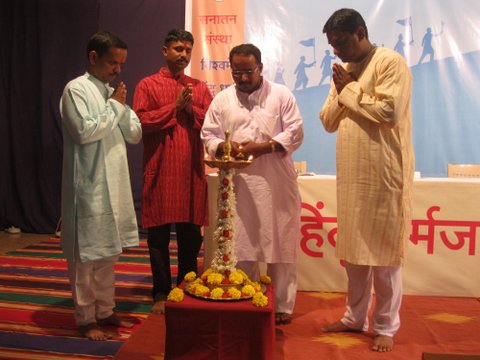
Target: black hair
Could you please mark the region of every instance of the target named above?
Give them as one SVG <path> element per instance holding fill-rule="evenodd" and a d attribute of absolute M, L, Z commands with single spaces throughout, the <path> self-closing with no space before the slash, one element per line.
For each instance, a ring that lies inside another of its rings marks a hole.
<path fill-rule="evenodd" d="M 88 42 L 87 47 L 87 59 L 90 52 L 95 51 L 100 58 L 102 56 L 107 53 L 112 46 L 113 47 L 127 50 L 127 44 L 117 36 L 107 31 L 99 31 L 92 36 Z"/>
<path fill-rule="evenodd" d="M 193 47 L 194 42 L 194 38 L 192 34 L 190 32 L 183 29 L 173 29 L 168 32 L 168 33 L 165 38 L 164 43 L 165 46 L 174 41 L 185 41 L 190 42 Z"/>
<path fill-rule="evenodd" d="M 230 64 L 232 61 L 232 59 L 234 55 L 252 55 L 255 57 L 257 64 L 261 64 L 261 52 L 255 45 L 249 43 L 245 44 L 238 45 L 231 49 L 229 56 Z"/>
<path fill-rule="evenodd" d="M 368 30 L 365 22 L 363 18 L 360 13 L 353 9 L 343 8 L 334 12 L 329 18 L 325 24 L 323 28 L 323 33 L 325 33 L 336 30 L 343 31 L 353 34 L 357 31 L 358 27 L 362 26 L 365 30 L 365 35 L 368 40 Z"/>

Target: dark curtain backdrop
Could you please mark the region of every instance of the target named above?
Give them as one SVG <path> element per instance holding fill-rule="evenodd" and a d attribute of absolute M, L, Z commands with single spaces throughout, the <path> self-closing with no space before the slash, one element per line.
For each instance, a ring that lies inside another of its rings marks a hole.
<path fill-rule="evenodd" d="M 86 44 L 91 35 L 99 30 L 108 30 L 116 34 L 129 45 L 127 62 L 117 80 L 126 82 L 128 91 L 128 102 L 131 106 L 135 87 L 140 79 L 157 71 L 165 63 L 161 51 L 164 36 L 170 29 L 184 27 L 185 1 L 146 0 L 0 0 L 0 32 L 1 36 L 0 75 L 0 230 L 14 224 L 25 232 L 38 233 L 53 233 L 60 215 L 60 200 L 62 157 L 63 146 L 59 110 L 59 100 L 66 82 L 85 72 L 86 56 Z M 130 168 L 135 205 L 139 215 L 142 183 L 142 144 L 128 147 Z"/>

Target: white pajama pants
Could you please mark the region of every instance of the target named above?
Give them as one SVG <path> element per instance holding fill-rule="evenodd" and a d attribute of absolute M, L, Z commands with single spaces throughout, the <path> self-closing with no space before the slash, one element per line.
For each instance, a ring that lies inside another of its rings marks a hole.
<path fill-rule="evenodd" d="M 83 326 L 92 323 L 96 323 L 98 319 L 103 319 L 113 314 L 115 303 L 115 279 L 114 266 L 120 255 L 116 255 L 98 260 L 82 262 L 77 256 L 75 260 L 67 260 L 72 293 L 75 309 L 74 317 L 78 326 Z"/>
<path fill-rule="evenodd" d="M 356 265 L 346 262 L 345 263 L 348 279 L 348 291 L 346 303 L 346 311 L 341 321 L 345 325 L 353 329 L 367 331 L 369 327 L 368 314 L 372 301 L 372 285 L 375 291 L 375 303 L 372 320 L 372 329 L 374 334 L 392 336 L 396 333 L 400 326 L 400 319 L 399 314 L 402 297 L 402 277 L 401 266 L 378 266 Z"/>
<path fill-rule="evenodd" d="M 295 303 L 297 288 L 296 264 L 292 263 L 270 263 L 265 265 L 267 266 L 267 275 L 272 279 L 272 283 L 274 287 L 274 296 L 275 312 L 277 312 L 292 314 Z M 259 270 L 259 262 L 253 261 L 239 261 L 236 266 L 238 268 L 243 270 L 249 277 L 252 281 L 258 281 L 260 273 Z"/>

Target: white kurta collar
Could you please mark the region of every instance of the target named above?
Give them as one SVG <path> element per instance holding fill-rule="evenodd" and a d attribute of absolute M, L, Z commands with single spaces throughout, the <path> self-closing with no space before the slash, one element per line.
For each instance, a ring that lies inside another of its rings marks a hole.
<path fill-rule="evenodd" d="M 267 86 L 267 82 L 262 76 L 262 81 L 258 89 L 251 93 L 240 92 L 235 86 L 238 102 L 238 106 L 246 108 L 250 110 L 254 108 L 256 105 L 260 105 L 262 101 L 263 96 L 261 95 L 265 93 Z"/>
<path fill-rule="evenodd" d="M 108 99 L 113 91 L 113 90 L 109 85 L 109 83 L 105 83 L 103 82 L 87 71 L 85 75 L 91 82 L 93 82 L 98 89 L 101 95 L 106 99 Z"/>

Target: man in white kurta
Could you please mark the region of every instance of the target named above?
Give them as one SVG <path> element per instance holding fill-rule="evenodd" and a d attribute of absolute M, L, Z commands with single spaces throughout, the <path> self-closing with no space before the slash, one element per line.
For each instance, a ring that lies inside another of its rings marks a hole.
<path fill-rule="evenodd" d="M 201 135 L 209 154 L 217 157 L 222 155 L 226 129 L 231 132 L 232 152 L 233 157 L 240 152 L 247 157 L 253 154 L 254 162 L 246 168 L 235 170 L 234 181 L 236 196 L 236 208 L 234 249 L 238 262 L 237 266 L 254 279 L 258 276 L 258 262 L 265 262 L 267 266 L 267 274 L 271 276 L 275 289 L 275 306 L 277 324 L 290 323 L 296 295 L 296 269 L 297 251 L 300 235 L 300 200 L 295 171 L 291 155 L 303 142 L 303 122 L 294 97 L 285 86 L 269 82 L 261 76 L 262 67 L 260 50 L 250 43 L 233 48 L 230 54 L 230 60 L 235 84 L 216 95 L 207 112 Z"/>
<path fill-rule="evenodd" d="M 349 281 L 346 313 L 340 321 L 325 327 L 325 331 L 368 330 L 368 316 L 371 294 L 372 283 L 377 293 L 372 325 L 375 335 L 373 351 L 390 351 L 393 347 L 393 337 L 400 325 L 399 314 L 402 292 L 401 268 L 404 252 L 404 244 L 410 231 L 411 205 L 411 195 L 414 167 L 414 158 L 411 137 L 411 118 L 410 103 L 412 78 L 409 69 L 403 58 L 391 49 L 374 47 L 369 41 L 366 26 L 360 14 L 351 9 L 341 9 L 334 13 L 326 23 L 324 30 L 336 56 L 346 63 L 343 68 L 340 64 L 333 64 L 333 80 L 328 97 L 320 113 L 320 117 L 327 132 L 337 132 L 337 214 L 338 226 L 336 255 L 346 261 L 346 268 Z"/>
<path fill-rule="evenodd" d="M 126 88 L 122 82 L 115 90 L 107 84 L 115 78 L 126 58 L 126 45 L 111 33 L 96 33 L 90 41 L 88 48 L 89 63 L 85 74 L 71 81 L 66 85 L 60 103 L 60 110 L 62 118 L 64 148 L 62 186 L 62 231 L 61 242 L 63 251 L 67 259 L 75 307 L 75 318 L 82 334 L 93 340 L 104 340 L 109 337 L 107 332 L 100 328 L 96 323 L 119 326 L 130 325 L 116 317 L 113 311 L 115 305 L 114 294 L 114 263 L 124 247 L 138 245 L 139 241 L 136 217 L 133 203 L 125 142 L 138 143 L 141 139 L 141 128 L 139 120 L 133 111 L 125 104 Z"/>

